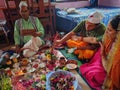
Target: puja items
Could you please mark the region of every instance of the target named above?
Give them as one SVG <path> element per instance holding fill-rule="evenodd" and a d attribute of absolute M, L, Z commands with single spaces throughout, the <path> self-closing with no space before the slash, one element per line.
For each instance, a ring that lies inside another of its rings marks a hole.
<path fill-rule="evenodd" d="M 66 65 L 66 61 L 65 57 L 60 57 L 59 61 L 58 59 L 58 64 L 56 68 L 55 67 L 56 70 L 60 69 L 67 70 Z"/>
<path fill-rule="evenodd" d="M 27 58 L 23 58 L 21 62 L 21 65 L 25 66 L 29 63 Z"/>
<path fill-rule="evenodd" d="M 10 65 L 13 63 L 11 62 L 6 62 L 8 61 L 10 57 L 9 53 L 5 52 L 7 53 L 2 54 L 0 58 L 0 67 L 7 67 L 5 66 L 6 64 Z"/>
<path fill-rule="evenodd" d="M 58 71 L 53 71 L 47 74 L 46 77 L 47 77 L 46 88 L 48 90 L 76 90 L 78 86 L 78 82 L 75 77 L 72 73 L 67 71 L 60 70 Z"/>
<path fill-rule="evenodd" d="M 54 50 L 52 49 L 54 48 L 50 48 L 48 51 L 47 49 L 45 53 L 47 61 L 47 66 L 46 64 L 47 68 L 49 68 L 50 70 L 54 70 L 54 69 L 56 66 L 56 61 L 58 58 L 56 56 L 57 52 Z"/>
<path fill-rule="evenodd" d="M 13 55 L 10 55 L 10 54 L 6 52 L 6 53 L 3 54 L 0 58 L 0 63 L 2 67 L 3 65 L 3 68 L 8 67 L 12 68 L 13 64 L 18 62 L 18 58 L 21 56 L 19 54 L 13 53 Z"/>
<path fill-rule="evenodd" d="M 10 68 L 6 68 L 5 71 L 6 72 L 8 76 L 12 76 L 12 72 Z"/>
<path fill-rule="evenodd" d="M 0 90 L 12 90 L 12 87 L 11 80 L 4 72 L 4 70 L 0 70 Z"/>
<path fill-rule="evenodd" d="M 66 67 L 70 70 L 75 69 L 78 67 L 78 64 L 76 60 L 68 60 L 66 63 Z"/>
<path fill-rule="evenodd" d="M 45 85 L 46 79 L 46 75 L 41 74 L 37 73 L 29 73 L 25 74 L 25 75 L 21 77 L 22 76 L 17 76 L 16 78 L 16 76 L 12 78 L 13 88 L 16 90 L 46 90 L 46 83 Z M 22 89 L 17 88 L 19 87 Z"/>
<path fill-rule="evenodd" d="M 59 63 L 60 65 L 60 67 L 62 67 L 66 65 L 66 62 L 65 57 L 60 57 Z"/>
<path fill-rule="evenodd" d="M 76 55 L 78 55 L 78 58 L 83 60 L 88 60 L 88 59 L 92 58 L 96 50 L 88 49 L 89 45 L 88 43 L 82 41 L 79 41 L 79 40 L 72 40 L 72 39 L 70 39 L 67 41 L 67 45 L 69 48 L 77 48 L 75 50 L 72 50 L 73 53 Z M 70 51 L 71 51 L 71 50 Z"/>

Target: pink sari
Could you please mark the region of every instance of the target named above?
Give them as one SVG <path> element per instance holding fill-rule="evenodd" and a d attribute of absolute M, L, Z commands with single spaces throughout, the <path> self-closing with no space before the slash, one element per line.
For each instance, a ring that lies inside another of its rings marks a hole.
<path fill-rule="evenodd" d="M 101 90 L 101 88 L 103 84 L 106 74 L 106 70 L 105 72 L 104 68 L 102 64 L 102 61 L 100 53 L 100 47 L 97 52 L 96 52 L 94 56 L 89 63 L 84 64 L 80 66 L 80 71 L 82 75 L 87 81 L 90 85 L 90 86 L 96 90 Z"/>

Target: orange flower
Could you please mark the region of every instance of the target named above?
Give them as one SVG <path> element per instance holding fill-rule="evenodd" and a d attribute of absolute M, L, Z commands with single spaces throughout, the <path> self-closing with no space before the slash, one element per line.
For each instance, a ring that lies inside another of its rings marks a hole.
<path fill-rule="evenodd" d="M 91 56 L 93 56 L 95 51 L 93 50 L 77 50 L 76 49 L 75 54 L 77 54 L 79 59 L 89 59 L 93 57 Z"/>
<path fill-rule="evenodd" d="M 84 54 L 84 58 L 89 59 L 94 55 L 94 50 L 85 50 Z"/>
<path fill-rule="evenodd" d="M 75 51 L 74 49 L 74 54 L 79 55 L 80 51 L 81 50 L 76 49 Z"/>

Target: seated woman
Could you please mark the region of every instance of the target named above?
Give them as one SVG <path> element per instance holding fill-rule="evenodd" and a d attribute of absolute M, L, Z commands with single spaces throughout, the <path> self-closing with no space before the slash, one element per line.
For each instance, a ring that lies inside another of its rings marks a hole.
<path fill-rule="evenodd" d="M 102 43 L 100 42 L 101 49 L 100 47 L 93 57 L 89 63 L 84 64 L 80 66 L 80 71 L 82 75 L 87 81 L 90 85 L 90 86 L 96 90 L 101 90 L 102 88 L 103 83 L 107 74 L 109 75 L 107 76 L 111 76 L 110 72 L 112 68 L 111 67 L 114 63 L 111 61 L 115 59 L 115 60 L 120 59 L 120 56 L 118 55 L 117 55 L 118 53 L 116 55 L 111 54 L 114 52 L 115 54 L 118 48 L 115 48 L 115 45 L 117 46 L 119 46 L 115 44 L 117 44 L 120 42 L 120 37 L 117 36 L 120 36 L 120 15 L 118 15 L 114 17 L 110 20 L 104 35 Z M 114 58 L 112 58 L 116 56 L 117 56 L 119 57 Z M 113 90 L 119 90 L 117 89 L 110 89 Z M 117 79 L 113 78 L 116 79 L 111 82 L 113 82 Z M 118 85 L 117 83 L 117 86 L 120 86 L 120 84 Z M 112 75 L 114 75 L 113 73 Z M 117 76 L 119 76 L 118 74 Z M 119 42 L 118 41 L 119 39 Z M 114 68 L 115 70 L 115 67 Z M 107 82 L 107 79 L 106 80 Z"/>

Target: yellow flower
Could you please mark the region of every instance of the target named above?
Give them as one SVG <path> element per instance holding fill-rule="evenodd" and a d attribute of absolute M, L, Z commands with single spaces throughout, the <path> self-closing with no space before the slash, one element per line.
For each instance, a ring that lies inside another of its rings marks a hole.
<path fill-rule="evenodd" d="M 50 60 L 51 58 L 51 54 L 47 54 L 46 56 L 47 60 Z"/>

